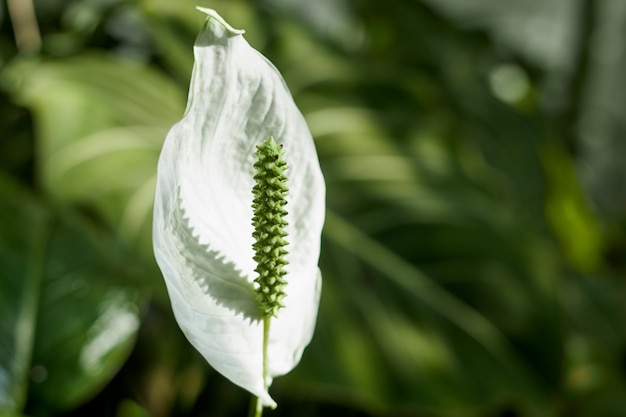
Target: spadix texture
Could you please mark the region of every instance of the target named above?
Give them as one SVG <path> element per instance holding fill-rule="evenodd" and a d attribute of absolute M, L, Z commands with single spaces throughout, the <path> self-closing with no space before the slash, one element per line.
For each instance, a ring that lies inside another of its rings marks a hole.
<path fill-rule="evenodd" d="M 194 47 L 195 61 L 186 112 L 182 120 L 172 127 L 166 138 L 159 161 L 154 213 L 153 236 L 155 255 L 165 280 L 177 322 L 191 343 L 213 367 L 233 382 L 257 396 L 269 407 L 275 404 L 264 387 L 262 357 L 263 325 L 253 286 L 256 277 L 252 233 L 255 147 L 271 136 L 284 147 L 288 169 L 286 217 L 289 246 L 284 305 L 272 320 L 268 346 L 268 387 L 272 378 L 287 373 L 295 367 L 312 336 L 318 308 L 321 278 L 317 265 L 324 214 L 325 186 L 311 135 L 282 78 L 274 66 L 243 39 L 243 31 L 233 29 L 213 10 L 199 9 L 209 15 Z"/>

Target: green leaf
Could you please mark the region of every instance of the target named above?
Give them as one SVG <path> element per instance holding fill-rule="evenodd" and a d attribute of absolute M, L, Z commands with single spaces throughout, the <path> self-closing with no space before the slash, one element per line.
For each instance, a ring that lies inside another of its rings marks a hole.
<path fill-rule="evenodd" d="M 119 230 L 122 236 L 133 245 L 140 248 L 146 259 L 152 260 L 151 247 L 151 216 L 158 154 L 169 127 L 182 115 L 184 108 L 184 93 L 175 86 L 173 82 L 152 69 L 130 61 L 94 54 L 85 54 L 79 57 L 62 61 L 16 62 L 4 75 L 6 82 L 11 85 L 14 96 L 31 110 L 36 128 L 39 178 L 45 189 L 59 200 L 96 207 L 109 223 Z"/>
<path fill-rule="evenodd" d="M 48 238 L 47 225 L 48 221 L 45 211 L 31 200 L 17 201 L 13 198 L 3 198 L 0 203 L 0 270 L 2 275 L 0 297 L 0 367 L 0 410 L 5 412 L 21 410 L 25 404 L 35 330 L 34 325 L 37 313 L 36 308 L 41 287 L 42 266 L 44 246 Z M 15 193 L 8 190 L 8 184 L 1 183 L 2 194 L 14 197 Z"/>
<path fill-rule="evenodd" d="M 506 333 L 497 327 L 494 320 L 466 303 L 424 273 L 330 211 L 327 215 L 326 235 L 333 251 L 344 250 L 355 257 L 374 270 L 370 271 L 372 281 L 366 286 L 346 281 L 344 285 L 350 285 L 354 294 L 349 300 L 356 314 L 352 324 L 345 323 L 335 330 L 341 332 L 346 328 L 361 329 L 362 337 L 371 332 L 372 341 L 347 343 L 351 346 L 363 344 L 361 362 L 387 364 L 378 367 L 371 365 L 371 377 L 355 375 L 352 382 L 381 403 L 410 402 L 416 401 L 447 408 L 474 406 L 509 398 L 523 392 L 523 399 L 542 400 L 542 385 L 532 367 L 516 349 Z M 479 373 L 498 383 L 487 389 L 471 381 Z M 399 387 L 415 385 L 421 386 L 419 394 L 412 392 L 407 399 Z M 328 271 L 337 276 L 358 276 L 365 272 L 346 273 L 335 267 Z M 346 368 L 348 376 L 360 367 Z M 409 300 L 409 307 L 403 306 L 402 298 Z M 382 274 L 379 278 L 374 278 L 375 270 Z M 363 321 L 370 330 L 362 329 Z M 405 294 L 399 296 L 397 289 Z"/>
<path fill-rule="evenodd" d="M 103 232 L 97 233 L 74 213 L 58 213 L 39 202 L 15 185 L 0 176 L 0 194 L 7 197 L 0 201 L 0 412 L 19 413 L 26 409 L 38 414 L 75 407 L 100 391 L 126 359 L 132 347 L 139 322 L 139 294 L 128 285 L 138 270 L 133 269 L 134 261 L 120 251 L 118 244 Z"/>

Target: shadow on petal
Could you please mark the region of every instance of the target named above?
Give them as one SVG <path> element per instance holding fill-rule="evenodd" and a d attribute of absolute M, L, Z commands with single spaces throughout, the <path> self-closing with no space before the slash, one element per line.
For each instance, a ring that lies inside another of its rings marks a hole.
<path fill-rule="evenodd" d="M 262 319 L 253 285 L 241 271 L 237 269 L 235 263 L 229 260 L 220 252 L 212 250 L 209 245 L 200 243 L 199 239 L 195 234 L 186 215 L 179 198 L 169 224 L 170 230 L 176 244 L 177 249 L 184 260 L 186 268 L 193 278 L 199 291 L 211 298 L 214 303 L 232 311 L 237 315 L 241 314 L 245 319 L 256 321 Z M 195 307 L 202 310 L 202 306 Z"/>

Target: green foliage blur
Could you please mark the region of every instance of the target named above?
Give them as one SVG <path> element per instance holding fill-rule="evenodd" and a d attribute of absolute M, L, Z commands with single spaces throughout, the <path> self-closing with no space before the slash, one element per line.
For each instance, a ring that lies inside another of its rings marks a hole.
<path fill-rule="evenodd" d="M 191 46 L 204 18 L 195 5 L 214 8 L 280 69 L 313 132 L 328 186 L 327 213 L 321 261 L 324 285 L 316 333 L 299 366 L 270 388 L 280 407 L 266 416 L 573 417 L 626 417 L 626 120 L 626 49 L 626 2 L 619 0 L 42 0 L 4 0 L 0 12 L 0 416 L 29 417 L 67 416 L 154 417 L 245 416 L 249 395 L 214 372 L 188 344 L 174 322 L 162 279 L 153 259 L 150 232 L 156 161 L 166 132 L 183 114 L 193 59 Z"/>

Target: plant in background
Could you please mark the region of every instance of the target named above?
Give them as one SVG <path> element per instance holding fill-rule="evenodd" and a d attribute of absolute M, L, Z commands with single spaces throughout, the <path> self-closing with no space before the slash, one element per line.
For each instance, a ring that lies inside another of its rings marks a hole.
<path fill-rule="evenodd" d="M 154 210 L 153 238 L 155 255 L 164 277 L 177 322 L 190 342 L 216 370 L 257 397 L 256 414 L 260 415 L 263 406 L 277 406 L 267 391 L 272 379 L 294 369 L 312 336 L 319 302 L 321 275 L 317 267 L 324 214 L 325 187 L 312 137 L 281 76 L 274 66 L 243 39 L 243 31 L 232 28 L 214 10 L 198 8 L 209 16 L 194 46 L 195 60 L 187 107 L 183 119 L 170 130 L 160 155 Z M 284 152 L 288 154 L 289 170 L 282 158 Z M 285 249 L 287 234 L 290 240 L 289 253 Z"/>

